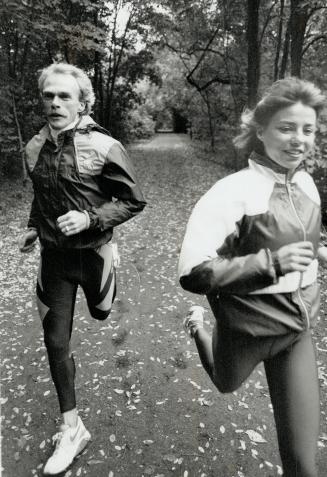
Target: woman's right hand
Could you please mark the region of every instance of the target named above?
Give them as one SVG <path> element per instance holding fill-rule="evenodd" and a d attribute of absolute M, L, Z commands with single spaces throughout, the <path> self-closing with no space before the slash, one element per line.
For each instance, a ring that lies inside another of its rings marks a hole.
<path fill-rule="evenodd" d="M 300 272 L 304 272 L 310 264 L 314 258 L 313 245 L 310 241 L 305 241 L 288 244 L 284 246 L 279 249 L 276 253 L 282 275 L 288 273 L 296 271 Z"/>

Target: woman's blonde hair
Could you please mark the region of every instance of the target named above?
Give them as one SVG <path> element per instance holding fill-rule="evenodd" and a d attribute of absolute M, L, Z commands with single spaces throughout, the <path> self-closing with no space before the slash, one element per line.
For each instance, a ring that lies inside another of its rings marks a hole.
<path fill-rule="evenodd" d="M 291 77 L 275 81 L 266 92 L 253 110 L 245 110 L 241 117 L 241 132 L 233 141 L 236 148 L 249 155 L 252 151 L 263 152 L 263 146 L 257 135 L 258 130 L 266 127 L 274 114 L 281 109 L 289 107 L 299 102 L 306 106 L 310 106 L 315 110 L 318 117 L 326 105 L 326 99 L 319 88 L 311 82 L 294 77 Z"/>
<path fill-rule="evenodd" d="M 75 78 L 79 86 L 80 92 L 80 101 L 85 103 L 85 108 L 82 114 L 90 114 L 95 101 L 95 97 L 92 84 L 90 80 L 84 71 L 77 67 L 73 65 L 64 63 L 55 63 L 41 70 L 38 81 L 38 85 L 40 92 L 42 92 L 45 80 L 52 74 L 63 74 L 70 75 Z"/>

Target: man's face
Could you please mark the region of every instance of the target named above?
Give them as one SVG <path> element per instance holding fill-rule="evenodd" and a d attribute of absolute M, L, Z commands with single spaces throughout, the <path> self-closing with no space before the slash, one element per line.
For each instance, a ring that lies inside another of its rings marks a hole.
<path fill-rule="evenodd" d="M 66 74 L 56 73 L 48 76 L 43 85 L 42 97 L 46 116 L 49 123 L 53 129 L 61 130 L 77 119 L 79 113 L 83 111 L 85 107 L 84 103 L 80 101 L 80 91 L 78 83 L 73 76 Z"/>

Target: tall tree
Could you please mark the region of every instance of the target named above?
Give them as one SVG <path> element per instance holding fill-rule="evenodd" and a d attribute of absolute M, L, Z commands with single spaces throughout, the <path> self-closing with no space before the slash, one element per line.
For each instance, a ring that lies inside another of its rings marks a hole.
<path fill-rule="evenodd" d="M 244 103 L 242 95 L 245 72 L 244 68 L 246 56 L 237 44 L 240 37 L 244 38 L 244 2 L 237 0 L 232 0 L 228 3 L 224 0 L 216 0 L 209 2 L 202 0 L 195 0 L 188 2 L 182 0 L 176 1 L 168 0 L 163 2 L 166 8 L 159 26 L 163 45 L 179 56 L 183 66 L 185 79 L 201 99 L 206 112 L 207 120 L 207 127 L 211 140 L 211 145 L 214 146 L 216 132 L 220 117 L 227 113 L 226 104 L 226 98 L 235 103 L 235 109 L 242 108 Z"/>
<path fill-rule="evenodd" d="M 280 0 L 280 7 L 279 14 L 278 29 L 276 45 L 276 49 L 274 63 L 274 73 L 273 78 L 275 82 L 279 77 L 280 72 L 279 67 L 279 63 L 281 51 L 282 42 L 283 30 L 284 20 L 284 16 L 285 0 Z"/>
<path fill-rule="evenodd" d="M 248 106 L 253 107 L 257 102 L 258 89 L 260 74 L 260 52 L 258 35 L 259 37 L 259 14 L 260 0 L 247 0 L 247 38 L 248 60 L 247 76 L 248 98 Z"/>
<path fill-rule="evenodd" d="M 306 30 L 308 21 L 310 16 L 310 11 L 309 2 L 301 0 L 291 0 L 290 27 L 291 35 L 290 33 L 291 45 L 290 55 L 291 57 L 291 75 L 294 76 L 301 77 L 301 67 L 303 50 L 305 35 Z"/>
<path fill-rule="evenodd" d="M 146 22 L 152 8 L 140 4 L 137 0 L 132 1 L 114 0 L 44 0 L 40 3 L 36 0 L 0 0 L 0 53 L 1 57 L 0 70 L 0 97 L 3 107 L 3 121 L 0 128 L 0 142 L 1 164 L 6 170 L 16 162 L 11 159 L 16 154 L 18 158 L 22 143 L 32 136 L 43 121 L 39 106 L 37 86 L 37 71 L 55 61 L 65 61 L 81 67 L 93 78 L 95 90 L 98 97 L 95 110 L 96 118 L 121 138 L 126 131 L 122 126 L 122 117 L 128 108 L 133 106 L 138 98 L 132 86 L 144 74 L 155 76 L 151 69 L 151 55 L 140 49 L 139 45 L 146 43 Z M 122 28 L 124 14 L 130 17 Z"/>

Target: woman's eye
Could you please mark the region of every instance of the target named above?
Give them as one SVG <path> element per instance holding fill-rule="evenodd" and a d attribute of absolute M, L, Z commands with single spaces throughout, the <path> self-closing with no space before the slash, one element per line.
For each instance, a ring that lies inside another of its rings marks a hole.
<path fill-rule="evenodd" d="M 310 128 L 311 129 L 304 129 L 304 134 L 309 135 L 314 133 L 314 130 Z"/>
<path fill-rule="evenodd" d="M 282 126 L 284 127 L 280 127 L 279 130 L 284 133 L 290 132 L 291 131 L 291 127 L 287 126 Z"/>

